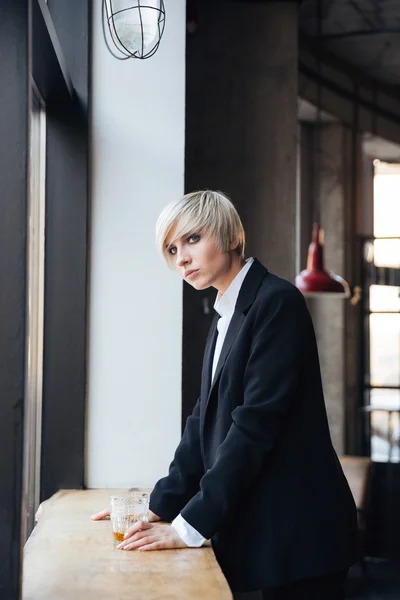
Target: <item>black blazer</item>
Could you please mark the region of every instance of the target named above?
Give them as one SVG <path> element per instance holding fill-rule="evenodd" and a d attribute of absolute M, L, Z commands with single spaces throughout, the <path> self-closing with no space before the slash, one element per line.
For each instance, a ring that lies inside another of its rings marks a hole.
<path fill-rule="evenodd" d="M 354 501 L 331 442 L 324 402 L 317 348 L 312 322 L 302 294 L 291 284 L 271 274 L 255 259 L 244 280 L 224 343 L 213 381 L 210 379 L 218 316 L 213 319 L 206 345 L 202 373 L 201 394 L 186 427 L 167 476 L 157 483 L 151 495 L 150 508 L 164 520 L 171 521 L 181 512 L 183 517 L 207 539 L 211 538 L 216 557 L 233 591 L 248 591 L 280 586 L 292 581 L 320 576 L 347 568 L 358 557 L 357 519 Z"/>

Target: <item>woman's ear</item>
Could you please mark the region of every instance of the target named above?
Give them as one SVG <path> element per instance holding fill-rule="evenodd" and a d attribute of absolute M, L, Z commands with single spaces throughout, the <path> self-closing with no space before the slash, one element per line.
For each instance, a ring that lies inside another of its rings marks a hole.
<path fill-rule="evenodd" d="M 230 250 L 234 250 L 238 247 L 239 243 L 239 241 L 236 237 L 231 243 L 230 246 Z"/>

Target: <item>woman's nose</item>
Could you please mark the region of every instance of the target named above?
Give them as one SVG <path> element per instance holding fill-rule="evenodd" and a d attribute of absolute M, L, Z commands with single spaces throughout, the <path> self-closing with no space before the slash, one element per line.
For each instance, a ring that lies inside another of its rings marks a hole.
<path fill-rule="evenodd" d="M 178 266 L 182 266 L 188 263 L 190 260 L 188 253 L 184 250 L 179 250 L 178 248 L 177 253 L 177 264 Z"/>

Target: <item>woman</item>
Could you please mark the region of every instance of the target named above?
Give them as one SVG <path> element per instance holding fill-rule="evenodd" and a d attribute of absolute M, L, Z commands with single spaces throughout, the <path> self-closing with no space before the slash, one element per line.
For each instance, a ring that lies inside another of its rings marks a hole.
<path fill-rule="evenodd" d="M 177 270 L 184 280 L 198 290 L 214 287 L 218 292 L 214 307 L 216 312 L 205 347 L 200 396 L 186 426 L 167 476 L 156 483 L 150 499 L 151 522 L 134 524 L 119 547 L 126 550 L 137 549 L 145 551 L 168 548 L 199 547 L 209 538 L 221 567 L 234 593 L 261 590 L 265 599 L 339 600 L 344 598 L 344 583 L 347 569 L 357 558 L 357 522 L 354 502 L 331 442 L 325 409 L 314 329 L 303 296 L 292 284 L 273 275 L 255 258 L 244 260 L 245 234 L 237 211 L 227 197 L 218 192 L 201 191 L 190 194 L 164 208 L 157 222 L 156 233 L 157 244 L 168 265 Z M 157 524 L 158 519 L 172 522 L 172 526 Z M 104 511 L 93 518 L 102 518 Z"/>

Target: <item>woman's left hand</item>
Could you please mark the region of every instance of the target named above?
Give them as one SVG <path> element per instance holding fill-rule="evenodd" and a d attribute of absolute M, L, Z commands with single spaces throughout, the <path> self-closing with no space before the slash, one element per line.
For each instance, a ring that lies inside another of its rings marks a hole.
<path fill-rule="evenodd" d="M 130 550 L 139 549 L 142 551 L 168 549 L 187 548 L 187 546 L 177 533 L 174 528 L 169 525 L 154 524 L 146 522 L 139 521 L 127 530 L 124 541 L 119 544 L 117 548 L 125 550 Z"/>

